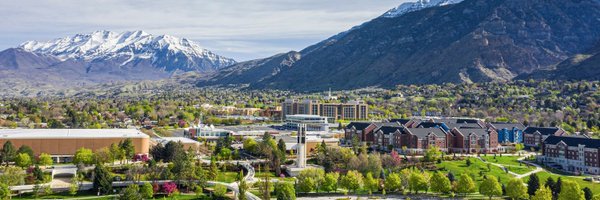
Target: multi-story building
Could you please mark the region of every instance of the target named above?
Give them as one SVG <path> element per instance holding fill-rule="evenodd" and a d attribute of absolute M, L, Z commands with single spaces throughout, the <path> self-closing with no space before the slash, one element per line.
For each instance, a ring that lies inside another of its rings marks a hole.
<path fill-rule="evenodd" d="M 405 128 L 403 126 L 399 125 L 384 125 L 380 127 L 379 127 L 375 130 L 373 135 L 374 135 L 373 145 L 374 145 L 378 146 L 380 150 L 385 150 L 389 149 L 389 147 L 395 148 L 399 148 L 401 144 L 401 138 L 403 134 L 403 132 Z"/>
<path fill-rule="evenodd" d="M 565 135 L 566 132 L 563 129 L 555 127 L 527 127 L 523 132 L 523 142 L 525 146 L 525 147 L 538 149 L 539 148 L 540 148 L 544 140 L 548 137 L 553 135 L 556 136 L 560 136 Z"/>
<path fill-rule="evenodd" d="M 526 127 L 522 124 L 518 123 L 488 123 L 488 128 L 492 128 L 496 130 L 498 134 L 498 142 L 502 144 L 517 143 L 523 143 L 523 131 Z"/>
<path fill-rule="evenodd" d="M 402 150 L 404 146 L 408 151 L 416 153 L 421 153 L 426 150 L 433 147 L 438 147 L 442 151 L 447 152 L 447 142 L 448 134 L 441 128 L 405 128 L 403 137 L 399 137 L 401 141 L 400 142 L 396 142 L 396 146 Z"/>
<path fill-rule="evenodd" d="M 307 131 L 327 131 L 329 130 L 329 126 L 327 118 L 325 117 L 320 116 L 316 115 L 302 115 L 298 114 L 300 115 L 289 115 L 286 117 L 285 124 L 284 123 L 285 128 L 293 130 L 297 130 L 300 125 L 302 124 L 306 125 Z"/>
<path fill-rule="evenodd" d="M 460 153 L 491 153 L 498 152 L 498 145 L 499 147 L 497 132 L 492 129 L 481 129 L 463 128 L 461 129 L 457 128 L 453 128 L 450 132 L 451 135 L 448 141 L 449 147 L 449 152 Z"/>
<path fill-rule="evenodd" d="M 600 139 L 592 139 L 580 136 L 558 136 L 550 135 L 542 142 L 542 156 L 538 156 L 538 160 L 549 166 L 565 171 L 577 173 L 594 174 L 600 174 Z"/>
<path fill-rule="evenodd" d="M 351 119 L 363 120 L 368 118 L 368 105 L 361 101 L 350 101 L 346 103 L 322 103 L 317 100 L 303 100 L 287 99 L 283 102 L 282 106 L 284 117 L 288 115 L 295 115 L 299 114 L 310 115 L 319 115 L 324 117 L 328 117 L 330 121 L 338 120 Z"/>

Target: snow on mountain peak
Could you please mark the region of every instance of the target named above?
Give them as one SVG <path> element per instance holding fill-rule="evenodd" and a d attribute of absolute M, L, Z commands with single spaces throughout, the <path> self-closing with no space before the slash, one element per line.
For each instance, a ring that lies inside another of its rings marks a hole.
<path fill-rule="evenodd" d="M 407 13 L 416 11 L 431 7 L 444 6 L 452 4 L 456 4 L 461 2 L 464 0 L 418 0 L 415 2 L 408 2 L 404 3 L 399 6 L 388 11 L 382 15 L 382 17 L 387 18 L 394 18 L 403 15 Z"/>
<path fill-rule="evenodd" d="M 97 31 L 87 34 L 78 34 L 45 42 L 33 41 L 29 41 L 22 44 L 18 47 L 27 51 L 37 53 L 53 56 L 64 61 L 71 59 L 89 61 L 100 59 L 108 59 L 125 56 L 128 60 L 123 65 L 137 58 L 152 58 L 153 62 L 162 60 L 164 56 L 181 54 L 187 58 L 192 65 L 200 59 L 203 59 L 216 66 L 221 67 L 227 66 L 236 63 L 233 59 L 223 57 L 215 54 L 203 48 L 197 43 L 187 39 L 183 39 L 168 35 L 155 36 L 140 30 L 134 31 L 126 31 L 121 33 L 105 31 Z"/>

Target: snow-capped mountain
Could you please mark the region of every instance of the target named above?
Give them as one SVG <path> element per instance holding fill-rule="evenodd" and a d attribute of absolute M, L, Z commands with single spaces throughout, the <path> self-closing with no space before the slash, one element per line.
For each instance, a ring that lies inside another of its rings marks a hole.
<path fill-rule="evenodd" d="M 442 6 L 453 4 L 456 4 L 461 2 L 464 0 L 419 0 L 415 2 L 410 2 L 404 3 L 399 6 L 388 11 L 382 15 L 382 17 L 389 18 L 394 18 L 410 12 L 421 10 L 426 8 Z"/>
<path fill-rule="evenodd" d="M 232 59 L 220 56 L 205 49 L 193 41 L 183 38 L 183 39 L 167 35 L 154 36 L 143 31 L 130 31 L 119 33 L 108 31 L 97 31 L 89 34 L 77 34 L 73 36 L 66 37 L 44 42 L 34 41 L 29 41 L 22 44 L 18 47 L 27 51 L 39 54 L 53 56 L 63 61 L 71 60 L 75 61 L 94 62 L 113 60 L 118 61 L 112 63 L 124 66 L 132 63 L 138 63 L 144 60 L 149 60 L 153 66 L 166 71 L 174 71 L 178 70 L 187 71 L 213 71 L 223 67 L 231 65 L 236 62 Z"/>

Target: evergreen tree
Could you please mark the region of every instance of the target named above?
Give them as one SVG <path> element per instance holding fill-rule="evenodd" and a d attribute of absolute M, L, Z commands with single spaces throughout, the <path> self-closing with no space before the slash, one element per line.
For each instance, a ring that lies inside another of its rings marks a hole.
<path fill-rule="evenodd" d="M 10 162 L 14 161 L 16 155 L 16 151 L 14 146 L 10 140 L 5 142 L 1 151 L 0 154 L 1 161 L 6 164 L 7 167 L 9 163 Z"/>
<path fill-rule="evenodd" d="M 553 196 L 554 198 L 558 198 L 558 196 L 562 190 L 562 179 L 563 178 L 559 177 L 554 185 L 553 192 Z"/>
<path fill-rule="evenodd" d="M 583 189 L 584 195 L 586 200 L 592 200 L 593 196 L 594 196 L 592 190 L 590 188 L 586 187 Z"/>
<path fill-rule="evenodd" d="M 30 158 L 34 158 L 34 156 L 35 156 L 33 151 L 32 148 L 26 145 L 22 145 L 22 147 L 21 145 L 17 151 L 17 154 L 24 153 L 28 154 Z"/>
<path fill-rule="evenodd" d="M 219 172 L 218 166 L 217 166 L 215 157 L 213 156 L 212 155 L 211 160 L 209 170 L 208 176 L 209 180 L 216 180 L 217 177 Z"/>
<path fill-rule="evenodd" d="M 143 198 L 142 196 L 139 192 L 139 186 L 136 184 L 131 184 L 126 187 L 126 188 L 122 190 L 120 195 L 119 196 L 119 200 L 139 200 Z"/>
<path fill-rule="evenodd" d="M 135 148 L 131 139 L 129 138 L 128 138 L 122 142 L 120 146 L 121 149 L 124 154 L 125 159 L 128 160 L 132 160 L 135 155 Z"/>
<path fill-rule="evenodd" d="M 112 190 L 112 182 L 109 171 L 101 164 L 97 164 L 94 170 L 93 189 L 95 191 L 97 191 L 102 194 L 109 194 Z"/>
<path fill-rule="evenodd" d="M 535 193 L 540 187 L 540 182 L 538 177 L 537 174 L 532 174 L 529 179 L 527 185 L 528 183 L 528 194 L 531 196 L 535 195 Z"/>
<path fill-rule="evenodd" d="M 246 179 L 245 181 L 243 173 L 244 172 L 240 171 L 238 177 L 239 175 L 239 184 L 238 188 L 239 188 L 238 200 L 246 200 L 246 192 L 248 189 L 248 185 L 246 183 Z"/>

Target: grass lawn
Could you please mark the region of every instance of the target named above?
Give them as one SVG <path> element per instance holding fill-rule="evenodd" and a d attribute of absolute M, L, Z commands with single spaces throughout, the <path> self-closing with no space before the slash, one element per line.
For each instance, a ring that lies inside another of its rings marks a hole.
<path fill-rule="evenodd" d="M 237 179 L 237 175 L 238 177 L 239 172 L 219 172 L 216 181 L 222 182 L 229 183 L 235 182 Z"/>
<path fill-rule="evenodd" d="M 509 170 L 518 174 L 524 174 L 534 170 L 536 168 L 535 167 L 524 164 L 517 161 L 517 159 L 520 157 L 516 156 L 501 156 L 503 157 L 498 156 L 497 155 L 495 159 L 494 156 L 481 156 L 483 157 L 480 157 L 489 162 L 494 163 L 500 164 L 506 166 Z"/>
<path fill-rule="evenodd" d="M 501 182 L 505 184 L 511 179 L 515 177 L 510 174 L 506 173 L 500 168 L 496 166 L 491 165 L 491 171 L 488 171 L 487 164 L 478 159 L 470 158 L 472 164 L 469 166 L 466 165 L 466 160 L 458 161 L 445 161 L 436 165 L 445 173 L 452 172 L 457 180 L 461 174 L 465 173 L 471 176 L 478 187 L 482 180 L 484 176 L 480 176 L 480 171 L 482 175 L 492 175 L 500 179 Z"/>
<path fill-rule="evenodd" d="M 600 194 L 600 184 L 598 183 L 594 183 L 587 181 L 583 181 L 583 177 L 579 178 L 566 176 L 555 175 L 547 172 L 540 172 L 536 173 L 539 178 L 541 183 L 545 183 L 548 177 L 552 177 L 556 182 L 560 176 L 563 181 L 565 180 L 569 180 L 577 182 L 582 189 L 586 187 L 590 188 L 593 192 L 596 196 L 596 194 Z M 529 177 L 526 177 L 522 180 L 526 183 L 529 179 Z"/>
<path fill-rule="evenodd" d="M 489 162 L 505 165 L 509 165 L 518 166 L 521 164 L 516 160 L 520 157 L 516 156 L 499 156 L 497 155 L 495 159 L 494 156 L 482 156 L 480 157 Z"/>
<path fill-rule="evenodd" d="M 41 195 L 36 198 L 38 199 L 70 199 L 74 198 L 91 197 L 96 197 L 96 194 L 92 192 L 86 191 L 80 191 L 77 195 L 73 196 L 69 194 L 67 193 L 69 192 L 63 192 L 50 195 Z M 13 196 L 12 199 L 35 199 L 35 197 L 30 193 L 25 193 L 27 194 L 16 195 L 18 196 Z M 99 196 L 96 198 L 90 198 L 96 200 L 100 200 L 113 199 L 113 197 L 111 196 Z"/>

